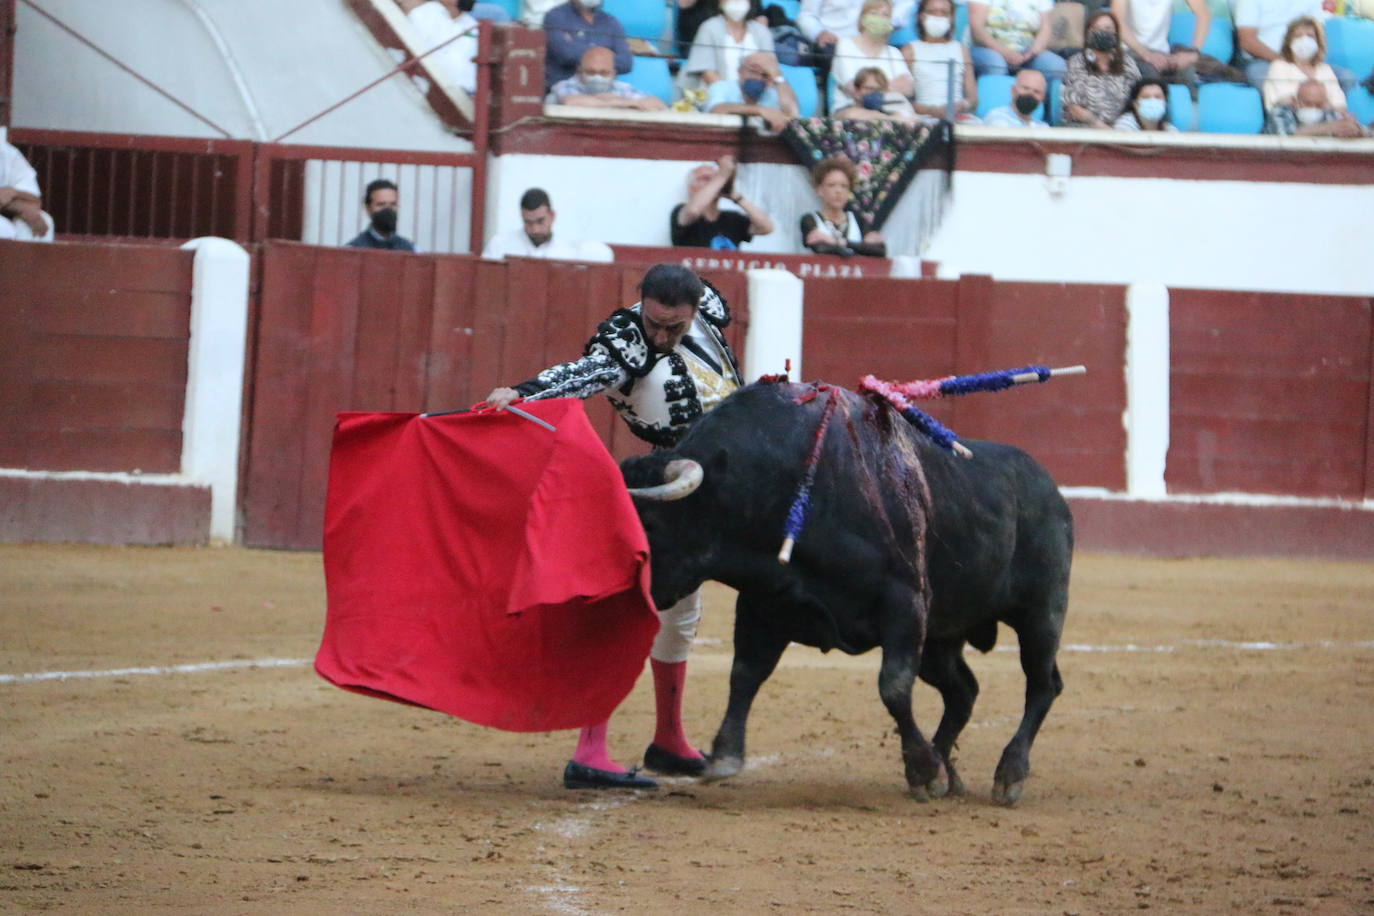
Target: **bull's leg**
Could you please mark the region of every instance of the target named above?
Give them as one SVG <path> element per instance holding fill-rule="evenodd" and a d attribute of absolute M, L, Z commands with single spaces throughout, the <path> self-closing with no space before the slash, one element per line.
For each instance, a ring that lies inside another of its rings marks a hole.
<path fill-rule="evenodd" d="M 702 778 L 708 782 L 734 776 L 742 769 L 745 757 L 745 735 L 749 710 L 760 687 L 773 671 L 788 643 L 787 639 L 778 635 L 763 624 L 749 609 L 750 603 L 742 593 L 737 600 L 734 639 L 734 657 L 731 670 L 729 698 L 725 715 L 713 743 L 710 759 Z"/>
<path fill-rule="evenodd" d="M 950 795 L 961 796 L 965 794 L 965 788 L 952 763 L 952 752 L 958 737 L 969 721 L 979 689 L 978 682 L 962 656 L 963 640 L 933 640 L 926 643 L 921 658 L 920 677 L 940 692 L 944 708 L 943 714 L 932 743 L 944 762 L 948 776 Z"/>
<path fill-rule="evenodd" d="M 948 789 L 948 779 L 941 757 L 917 728 L 912 708 L 912 692 L 919 664 L 923 623 L 925 614 L 922 600 L 912 595 L 905 603 L 905 611 L 894 614 L 895 620 L 883 635 L 882 654 L 878 683 L 881 699 L 896 723 L 900 737 L 906 778 L 912 797 L 923 802 L 944 796 Z"/>
<path fill-rule="evenodd" d="M 1062 690 L 1063 685 L 1056 661 L 1063 614 L 1061 609 L 1058 613 L 1032 614 L 1014 626 L 1018 634 L 1021 666 L 1026 677 L 1025 708 L 1019 728 L 1004 750 L 995 772 L 992 796 L 995 802 L 1006 805 L 1014 804 L 1022 794 L 1024 783 L 1030 772 L 1029 755 L 1035 737 L 1054 700 Z"/>

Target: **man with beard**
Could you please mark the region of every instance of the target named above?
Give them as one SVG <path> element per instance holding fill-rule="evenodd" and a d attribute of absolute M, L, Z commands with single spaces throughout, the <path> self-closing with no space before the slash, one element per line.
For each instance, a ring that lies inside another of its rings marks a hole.
<path fill-rule="evenodd" d="M 382 249 L 415 252 L 416 248 L 411 241 L 397 234 L 398 198 L 397 186 L 389 179 L 377 179 L 368 184 L 363 200 L 363 206 L 371 224 L 356 237 L 347 243 L 347 247 Z"/>
<path fill-rule="evenodd" d="M 510 256 L 567 260 L 579 260 L 580 248 L 574 243 L 553 239 L 553 228 L 556 212 L 552 210 L 549 195 L 541 188 L 532 188 L 523 193 L 519 203 L 523 228 L 498 234 L 489 240 L 482 252 L 482 258 L 497 260 Z"/>

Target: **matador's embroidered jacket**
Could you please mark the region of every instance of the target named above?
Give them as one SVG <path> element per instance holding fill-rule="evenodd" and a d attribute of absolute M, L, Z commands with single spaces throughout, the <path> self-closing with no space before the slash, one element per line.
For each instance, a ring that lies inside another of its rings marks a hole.
<path fill-rule="evenodd" d="M 660 448 L 675 444 L 699 416 L 717 405 L 740 385 L 739 367 L 721 331 L 731 321 L 727 304 L 714 288 L 707 284 L 693 323 L 684 338 L 668 353 L 659 353 L 648 344 L 640 316 L 640 303 L 618 310 L 598 327 L 580 359 L 552 366 L 514 387 L 524 398 L 587 397 L 603 391 L 636 436 Z"/>

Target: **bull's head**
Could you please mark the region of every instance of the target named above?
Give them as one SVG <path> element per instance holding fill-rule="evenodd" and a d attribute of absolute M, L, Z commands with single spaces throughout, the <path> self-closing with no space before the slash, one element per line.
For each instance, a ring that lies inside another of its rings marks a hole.
<path fill-rule="evenodd" d="M 664 482 L 659 485 L 628 489 L 633 498 L 650 502 L 666 502 L 682 499 L 694 492 L 701 484 L 703 477 L 703 471 L 700 464 L 691 459 L 676 459 L 668 463 L 664 469 Z"/>
<path fill-rule="evenodd" d="M 704 579 L 700 571 L 709 534 L 715 527 L 700 499 L 689 499 L 702 485 L 705 475 L 702 465 L 693 459 L 676 457 L 669 453 L 659 453 L 626 460 L 622 465 L 622 471 L 650 544 L 652 592 L 655 603 L 661 608 L 670 606 L 693 591 Z"/>

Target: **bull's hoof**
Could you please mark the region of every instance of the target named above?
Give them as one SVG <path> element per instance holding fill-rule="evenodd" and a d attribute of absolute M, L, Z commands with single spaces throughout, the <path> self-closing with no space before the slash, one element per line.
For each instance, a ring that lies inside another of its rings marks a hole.
<path fill-rule="evenodd" d="M 736 775 L 743 769 L 743 759 L 738 757 L 726 757 L 722 758 L 710 758 L 700 778 L 704 782 L 716 782 Z"/>
<path fill-rule="evenodd" d="M 934 777 L 923 783 L 915 781 L 909 781 L 909 791 L 913 799 L 922 803 L 941 798 L 948 794 L 951 784 L 945 767 L 941 763 Z"/>
<path fill-rule="evenodd" d="M 965 786 L 962 780 L 952 768 L 948 768 L 949 782 L 947 795 L 950 797 L 963 797 L 967 794 Z"/>
<path fill-rule="evenodd" d="M 1009 807 L 1015 804 L 1021 796 L 1025 784 L 1024 780 L 1009 783 L 998 780 L 994 782 L 992 793 L 992 799 L 995 804 Z"/>

